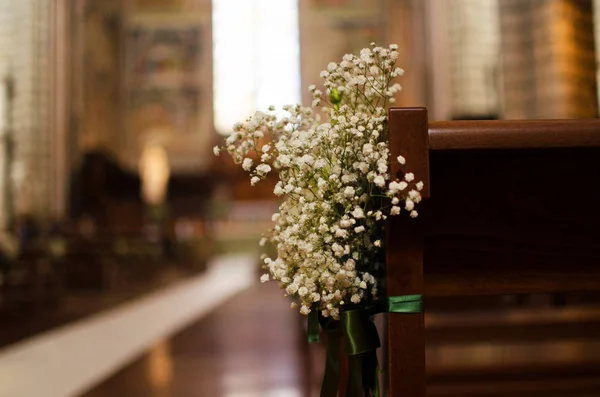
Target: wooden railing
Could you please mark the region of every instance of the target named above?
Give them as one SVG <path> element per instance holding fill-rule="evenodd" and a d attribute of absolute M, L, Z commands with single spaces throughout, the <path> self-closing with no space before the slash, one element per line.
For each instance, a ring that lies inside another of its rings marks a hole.
<path fill-rule="evenodd" d="M 600 120 L 472 121 L 428 122 L 426 108 L 404 108 L 390 110 L 390 142 L 392 159 L 401 154 L 406 158 L 408 170 L 425 183 L 419 218 L 393 217 L 388 228 L 387 289 L 389 295 L 424 294 L 426 312 L 429 298 L 440 299 L 465 296 L 542 293 L 561 293 L 573 291 L 600 291 Z M 423 314 L 389 314 L 388 321 L 389 396 L 426 396 L 425 328 Z M 392 177 L 402 177 L 402 167 L 392 160 Z"/>

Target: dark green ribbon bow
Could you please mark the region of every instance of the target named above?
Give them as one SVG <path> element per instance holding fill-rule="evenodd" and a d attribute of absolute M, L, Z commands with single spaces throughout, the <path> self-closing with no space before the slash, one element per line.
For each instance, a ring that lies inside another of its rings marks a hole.
<path fill-rule="evenodd" d="M 339 321 L 320 316 L 316 307 L 310 312 L 308 320 L 308 339 L 310 343 L 319 342 L 319 332 L 318 328 L 320 323 L 327 337 L 326 356 L 326 365 L 320 397 L 337 397 L 340 368 L 339 355 L 340 341 L 344 340 L 345 351 L 348 356 L 348 380 L 346 397 L 362 397 L 366 395 L 380 396 L 378 377 L 379 368 L 377 358 L 376 351 L 381 345 L 378 333 L 372 317 L 381 312 L 396 313 L 422 313 L 422 295 L 404 295 L 351 306 L 342 311 Z"/>

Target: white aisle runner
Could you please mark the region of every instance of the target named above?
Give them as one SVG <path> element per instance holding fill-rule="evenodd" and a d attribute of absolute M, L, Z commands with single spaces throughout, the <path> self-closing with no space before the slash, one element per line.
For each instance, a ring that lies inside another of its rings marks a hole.
<path fill-rule="evenodd" d="M 218 258 L 209 264 L 209 270 L 203 274 L 115 308 L 26 340 L 0 350 L 0 397 L 74 397 L 84 392 L 142 353 L 155 342 L 174 333 L 209 313 L 237 293 L 250 286 L 256 277 L 254 265 L 256 258 L 251 255 L 232 255 Z"/>

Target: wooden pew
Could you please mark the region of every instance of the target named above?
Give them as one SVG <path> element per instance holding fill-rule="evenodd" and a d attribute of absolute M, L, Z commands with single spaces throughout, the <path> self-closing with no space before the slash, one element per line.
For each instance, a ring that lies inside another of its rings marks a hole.
<path fill-rule="evenodd" d="M 419 218 L 393 217 L 389 222 L 387 253 L 387 290 L 389 295 L 424 294 L 427 312 L 427 297 L 441 299 L 464 296 L 541 293 L 564 293 L 576 291 L 600 291 L 600 120 L 474 121 L 428 122 L 426 108 L 397 108 L 389 111 L 392 176 L 403 177 L 401 167 L 394 159 L 399 155 L 406 157 L 408 170 L 425 183 Z M 427 395 L 426 378 L 424 314 L 389 314 L 387 346 L 390 396 L 422 397 Z M 600 395 L 600 381 L 592 395 Z"/>

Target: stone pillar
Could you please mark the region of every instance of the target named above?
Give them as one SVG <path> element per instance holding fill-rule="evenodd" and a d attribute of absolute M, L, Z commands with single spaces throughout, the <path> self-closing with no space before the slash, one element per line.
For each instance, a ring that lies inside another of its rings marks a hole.
<path fill-rule="evenodd" d="M 501 21 L 503 63 L 504 118 L 576 118 L 595 117 L 597 113 L 596 76 L 592 6 L 592 0 L 504 0 L 499 2 Z"/>
<path fill-rule="evenodd" d="M 52 0 L 0 0 L 0 75 L 3 79 L 10 74 L 14 80 L 14 105 L 8 116 L 14 120 L 12 131 L 14 142 L 14 161 L 11 168 L 11 184 L 13 188 L 16 213 L 25 213 L 45 217 L 51 215 L 53 189 L 58 188 L 54 180 L 52 138 L 53 131 L 50 124 L 51 108 L 52 77 L 50 71 L 52 66 L 51 19 Z"/>
<path fill-rule="evenodd" d="M 596 67 L 597 95 L 599 107 L 598 109 L 598 113 L 600 116 L 600 84 L 597 83 L 600 82 L 600 0 L 594 0 L 594 23 L 595 31 L 596 63 Z"/>
<path fill-rule="evenodd" d="M 498 79 L 500 54 L 499 50 L 500 34 L 497 0 L 455 0 L 447 7 L 448 29 L 448 44 L 449 56 L 451 108 L 451 115 L 453 119 L 487 118 L 497 118 L 499 114 L 499 106 Z"/>

